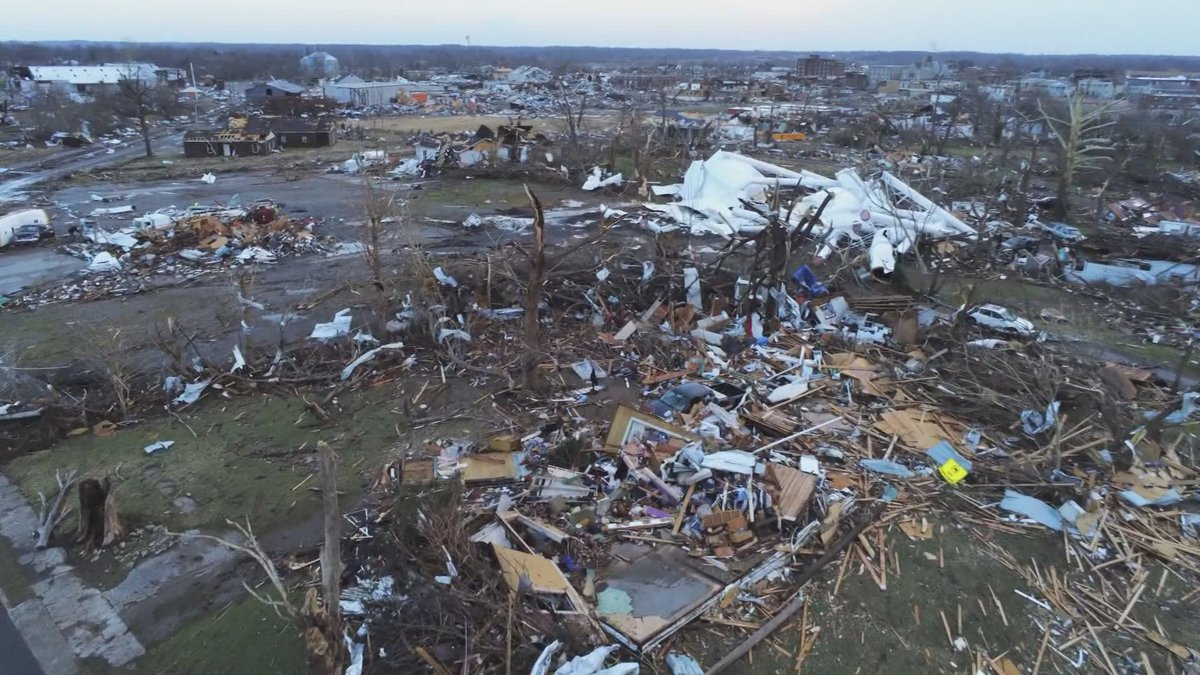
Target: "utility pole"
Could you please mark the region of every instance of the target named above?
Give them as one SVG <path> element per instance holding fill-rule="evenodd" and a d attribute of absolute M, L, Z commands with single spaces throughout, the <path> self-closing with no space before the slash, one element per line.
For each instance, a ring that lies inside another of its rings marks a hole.
<path fill-rule="evenodd" d="M 193 93 L 192 93 L 194 105 L 194 110 L 193 123 L 198 125 L 198 94 L 193 62 L 189 61 L 189 68 L 191 76 Z"/>

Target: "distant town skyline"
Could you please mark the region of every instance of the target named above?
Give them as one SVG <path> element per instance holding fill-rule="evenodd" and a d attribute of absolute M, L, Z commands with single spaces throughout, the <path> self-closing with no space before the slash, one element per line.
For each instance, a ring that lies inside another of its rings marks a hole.
<path fill-rule="evenodd" d="M 1129 54 L 1200 55 L 1200 13 L 1192 0 L 974 0 L 844 0 L 840 3 L 783 2 L 755 5 L 728 2 L 664 0 L 609 0 L 603 3 L 565 3 L 548 0 L 516 0 L 500 4 L 478 0 L 448 0 L 436 3 L 389 3 L 347 0 L 334 4 L 316 0 L 293 0 L 283 4 L 254 0 L 210 0 L 198 11 L 181 12 L 156 0 L 118 0 L 100 5 L 82 0 L 46 0 L 37 4 L 19 3 L 5 9 L 5 41 L 91 40 L 96 41 L 345 44 L 466 44 L 493 46 L 573 46 L 808 51 L 836 54 L 840 51 L 963 51 L 1041 54 Z"/>

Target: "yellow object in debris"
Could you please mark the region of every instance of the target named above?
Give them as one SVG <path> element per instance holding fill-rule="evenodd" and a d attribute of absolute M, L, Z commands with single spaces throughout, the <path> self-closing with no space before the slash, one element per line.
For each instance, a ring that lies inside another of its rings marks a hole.
<path fill-rule="evenodd" d="M 954 459 L 949 459 L 939 467 L 939 473 L 949 484 L 954 485 L 958 483 L 969 474 L 967 470 Z"/>
<path fill-rule="evenodd" d="M 806 133 L 802 132 L 781 132 L 772 134 L 772 139 L 777 142 L 790 141 L 802 141 L 806 140 Z"/>

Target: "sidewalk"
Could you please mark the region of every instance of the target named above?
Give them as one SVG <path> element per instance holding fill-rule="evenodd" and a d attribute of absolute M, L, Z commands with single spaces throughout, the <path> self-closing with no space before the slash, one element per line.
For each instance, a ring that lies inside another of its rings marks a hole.
<path fill-rule="evenodd" d="M 32 533 L 37 526 L 37 514 L 7 477 L 0 475 L 0 534 L 8 539 L 19 554 L 19 563 L 34 570 L 37 580 L 31 587 L 36 596 L 8 610 L 13 624 L 46 675 L 70 675 L 79 671 L 79 658 L 99 657 L 115 668 L 126 665 L 145 653 L 143 647 L 99 590 L 86 585 L 66 562 L 66 553 L 61 547 L 35 551 Z"/>

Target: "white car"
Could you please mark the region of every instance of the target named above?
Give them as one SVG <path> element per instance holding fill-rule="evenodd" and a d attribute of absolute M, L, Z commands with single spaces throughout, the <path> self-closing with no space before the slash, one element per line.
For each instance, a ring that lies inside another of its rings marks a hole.
<path fill-rule="evenodd" d="M 968 317 L 977 325 L 1003 333 L 1022 336 L 1033 336 L 1037 331 L 1031 322 L 1014 314 L 1006 308 L 995 304 L 984 304 L 976 307 L 968 313 Z"/>

